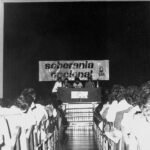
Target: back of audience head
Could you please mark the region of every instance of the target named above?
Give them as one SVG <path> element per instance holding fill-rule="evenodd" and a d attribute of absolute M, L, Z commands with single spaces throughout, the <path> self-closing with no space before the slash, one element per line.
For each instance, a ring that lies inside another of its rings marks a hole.
<path fill-rule="evenodd" d="M 108 101 L 110 100 L 108 100 L 110 95 L 109 89 L 104 89 L 106 90 L 102 89 L 102 95 L 103 99 L 102 103 L 104 104 Z"/>
<path fill-rule="evenodd" d="M 54 108 L 53 105 L 50 104 L 46 106 L 45 109 L 49 117 L 52 117 Z"/>
<path fill-rule="evenodd" d="M 137 97 L 138 87 L 133 85 L 134 86 L 128 86 L 126 90 L 126 95 L 127 93 L 126 99 L 128 103 L 134 106 L 134 104 L 135 106 L 137 102 L 136 95 Z"/>
<path fill-rule="evenodd" d="M 139 89 L 139 93 L 137 95 L 137 100 L 140 107 L 143 107 L 141 106 L 145 105 L 147 97 L 150 92 L 150 84 L 146 82 L 142 84 Z"/>
<path fill-rule="evenodd" d="M 118 84 L 115 85 L 112 87 L 111 92 L 109 96 L 109 103 L 111 103 L 115 100 L 119 102 L 123 99 L 126 99 L 126 89 L 121 85 L 116 85 Z"/>
<path fill-rule="evenodd" d="M 14 105 L 20 109 L 21 110 L 25 112 L 28 110 L 30 106 L 28 104 L 25 100 L 23 96 L 19 96 L 16 100 L 14 104 Z"/>
<path fill-rule="evenodd" d="M 147 94 L 143 94 L 141 97 L 140 105 L 139 105 L 142 111 L 145 116 L 150 116 L 150 93 L 145 93 Z"/>
<path fill-rule="evenodd" d="M 24 89 L 21 93 L 21 96 L 23 96 L 26 102 L 27 102 L 30 106 L 32 102 L 35 102 L 36 98 L 36 93 L 34 89 L 32 88 L 28 88 Z"/>
<path fill-rule="evenodd" d="M 139 87 L 139 90 L 137 94 L 137 98 L 136 99 L 139 106 L 145 116 L 149 116 L 150 114 L 150 82 L 148 82 L 150 81 L 146 82 Z"/>
<path fill-rule="evenodd" d="M 113 85 L 113 86 L 110 93 L 108 97 L 108 102 L 111 104 L 115 99 L 116 101 L 117 90 L 116 89 L 117 85 Z"/>
<path fill-rule="evenodd" d="M 116 100 L 119 102 L 124 99 L 126 99 L 126 90 L 124 86 L 120 85 L 118 85 L 117 90 Z"/>
<path fill-rule="evenodd" d="M 62 78 L 61 77 L 57 77 L 57 81 L 60 82 L 62 82 Z"/>
<path fill-rule="evenodd" d="M 147 83 L 142 84 L 140 88 L 140 103 L 141 105 L 145 105 L 148 101 L 150 92 L 150 86 L 149 82 L 145 82 Z"/>
<path fill-rule="evenodd" d="M 0 106 L 6 108 L 10 108 L 12 105 L 12 101 L 10 99 L 4 98 L 0 98 Z"/>
<path fill-rule="evenodd" d="M 20 95 L 16 100 L 15 104 L 13 104 L 22 110 L 24 110 L 24 111 L 29 109 L 30 105 L 31 107 L 32 102 L 35 102 L 36 96 L 35 90 L 32 88 L 27 88 L 23 90 Z"/>

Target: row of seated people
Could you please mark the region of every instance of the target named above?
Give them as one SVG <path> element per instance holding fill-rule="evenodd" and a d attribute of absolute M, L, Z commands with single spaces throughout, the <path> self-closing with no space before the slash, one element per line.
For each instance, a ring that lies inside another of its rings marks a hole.
<path fill-rule="evenodd" d="M 72 85 L 69 81 L 68 78 L 65 78 L 63 81 L 61 77 L 58 77 L 57 81 L 56 81 L 52 90 L 52 93 L 58 92 L 57 91 L 59 87 L 72 88 L 84 88 L 82 87 L 88 88 L 92 88 L 96 87 L 94 81 L 93 81 L 91 76 L 89 76 L 87 81 L 86 82 L 84 86 L 83 85 L 83 84 L 78 77 L 76 77 L 74 82 Z"/>
<path fill-rule="evenodd" d="M 111 136 L 116 138 L 116 140 L 118 136 L 118 140 L 117 142 L 122 139 L 122 144 L 119 150 L 149 150 L 150 148 L 150 141 L 149 143 L 150 135 L 150 83 L 149 81 L 138 87 L 136 86 L 130 86 L 126 88 L 120 85 L 114 85 L 110 93 L 107 98 L 106 102 L 100 103 L 98 107 L 95 110 L 95 121 L 97 125 L 98 129 L 100 129 L 103 134 L 111 139 Z"/>
<path fill-rule="evenodd" d="M 59 107 L 59 109 L 55 109 L 51 103 L 45 106 L 40 104 L 36 103 L 36 93 L 34 89 L 30 88 L 26 89 L 24 89 L 15 101 L 11 104 L 9 103 L 12 102 L 5 99 L 1 99 L 0 102 L 0 149 L 3 150 L 12 150 L 12 142 L 14 142 L 14 136 L 16 136 L 16 132 L 18 132 L 18 128 L 20 128 L 21 132 L 20 137 L 20 146 L 19 150 L 27 150 L 32 149 L 28 147 L 29 143 L 27 145 L 27 137 L 28 133 L 33 126 L 38 131 L 37 135 L 38 143 L 39 145 L 46 138 L 48 134 L 52 134 L 56 128 L 59 130 L 60 126 L 59 118 L 62 118 L 62 111 Z"/>

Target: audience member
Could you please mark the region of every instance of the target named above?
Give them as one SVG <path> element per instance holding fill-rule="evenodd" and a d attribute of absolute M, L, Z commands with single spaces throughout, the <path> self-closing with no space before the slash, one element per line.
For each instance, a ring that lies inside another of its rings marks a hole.
<path fill-rule="evenodd" d="M 68 78 L 65 78 L 62 86 L 63 87 L 67 88 L 71 88 L 71 84 L 69 82 Z"/>
<path fill-rule="evenodd" d="M 58 77 L 57 81 L 56 81 L 52 90 L 52 102 L 54 106 L 57 106 L 57 94 L 58 88 L 62 87 L 63 86 L 62 79 L 61 77 Z"/>
<path fill-rule="evenodd" d="M 142 150 L 149 150 L 150 145 L 149 141 L 150 135 L 150 81 L 147 81 L 139 87 L 135 86 L 129 86 L 126 88 L 121 85 L 114 85 L 111 90 L 111 92 L 105 93 L 104 100 L 99 104 L 95 110 L 96 114 L 100 117 L 102 121 L 97 126 L 102 130 L 104 135 L 107 132 L 112 132 L 116 131 L 121 132 L 125 147 L 121 147 L 124 149 L 133 150 L 138 150 L 139 147 Z M 26 150 L 26 133 L 30 129 L 32 125 L 38 126 L 42 135 L 42 139 L 44 139 L 47 133 L 51 132 L 51 134 L 58 125 L 58 116 L 62 118 L 62 126 L 68 126 L 69 124 L 65 116 L 65 114 L 62 108 L 62 103 L 59 99 L 57 102 L 57 105 L 53 105 L 50 100 L 48 100 L 46 106 L 41 104 L 36 101 L 37 94 L 33 88 L 25 88 L 21 93 L 16 99 L 13 105 L 9 99 L 0 99 L 0 119 L 1 123 L 0 128 L 0 133 L 8 136 L 5 137 L 6 141 L 6 149 L 10 149 L 9 144 L 11 141 L 11 137 L 15 134 L 17 126 L 20 126 L 22 131 L 20 137 L 21 150 Z M 70 84 L 66 78 L 62 84 L 61 78 L 58 78 L 58 81 L 56 82 L 52 91 L 56 94 L 59 87 L 64 87 L 69 88 Z M 82 88 L 83 86 L 79 79 L 76 76 L 73 86 L 75 88 Z M 87 83 L 86 81 L 85 87 L 90 88 L 96 87 L 95 86 L 90 76 Z M 107 124 L 112 127 L 113 130 L 107 129 Z M 7 129 L 9 124 L 9 130 Z M 45 126 L 47 130 L 44 130 Z M 45 120 L 46 121 L 46 127 L 45 125 Z"/>
<path fill-rule="evenodd" d="M 59 87 L 62 87 L 62 81 L 61 77 L 58 77 L 57 81 L 56 81 L 52 90 L 53 91 L 51 92 L 56 94 L 58 90 Z"/>
<path fill-rule="evenodd" d="M 87 82 L 85 84 L 85 88 L 94 88 L 95 86 L 95 85 L 92 79 L 92 76 L 89 76 Z"/>
<path fill-rule="evenodd" d="M 81 83 L 79 78 L 77 77 L 75 77 L 75 82 L 73 83 L 73 87 L 76 88 L 82 88 L 83 86 L 83 84 Z"/>
<path fill-rule="evenodd" d="M 148 140 L 150 137 L 150 94 L 149 87 L 143 92 L 146 92 L 144 93 L 146 94 L 142 93 L 140 106 L 141 110 L 141 113 L 136 114 L 135 116 L 134 114 L 134 117 L 132 121 L 131 128 L 131 132 L 132 136 L 134 136 L 137 142 L 139 147 L 140 147 L 140 150 L 149 150 L 150 144 L 149 140 Z"/>

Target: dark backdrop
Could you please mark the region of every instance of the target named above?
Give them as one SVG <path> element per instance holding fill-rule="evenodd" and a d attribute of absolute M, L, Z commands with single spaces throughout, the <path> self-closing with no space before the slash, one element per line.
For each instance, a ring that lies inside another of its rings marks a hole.
<path fill-rule="evenodd" d="M 126 86 L 135 84 L 138 85 L 150 79 L 150 2 L 66 2 L 62 3 L 7 3 L 4 5 L 5 9 L 4 16 L 4 89 L 4 96 L 12 98 L 18 95 L 23 88 L 30 87 L 35 88 L 39 94 L 44 95 L 50 94 L 54 82 L 38 82 L 38 61 L 41 60 L 93 60 L 91 59 L 97 60 L 110 59 L 110 81 L 103 81 L 100 83 L 102 87 L 110 87 L 114 84 L 119 83 Z"/>

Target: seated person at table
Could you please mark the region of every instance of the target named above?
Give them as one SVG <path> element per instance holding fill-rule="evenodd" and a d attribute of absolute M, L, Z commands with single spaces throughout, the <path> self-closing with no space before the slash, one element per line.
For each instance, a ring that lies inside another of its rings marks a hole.
<path fill-rule="evenodd" d="M 94 88 L 95 86 L 95 85 L 92 79 L 92 76 L 90 76 L 89 75 L 88 80 L 85 84 L 85 88 Z"/>
<path fill-rule="evenodd" d="M 65 78 L 62 86 L 63 87 L 67 88 L 71 88 L 71 84 L 69 82 L 68 78 Z"/>
<path fill-rule="evenodd" d="M 61 77 L 57 77 L 57 81 L 56 81 L 52 90 L 52 102 L 54 106 L 55 106 L 59 105 L 57 103 L 57 92 L 59 87 L 62 87 L 62 78 Z"/>
<path fill-rule="evenodd" d="M 56 81 L 52 90 L 52 93 L 57 93 L 59 87 L 62 87 L 62 81 L 61 77 L 58 77 L 57 81 Z"/>
<path fill-rule="evenodd" d="M 82 88 L 83 86 L 83 84 L 81 83 L 79 78 L 77 76 L 75 79 L 75 83 L 74 81 L 73 86 L 75 88 Z"/>

